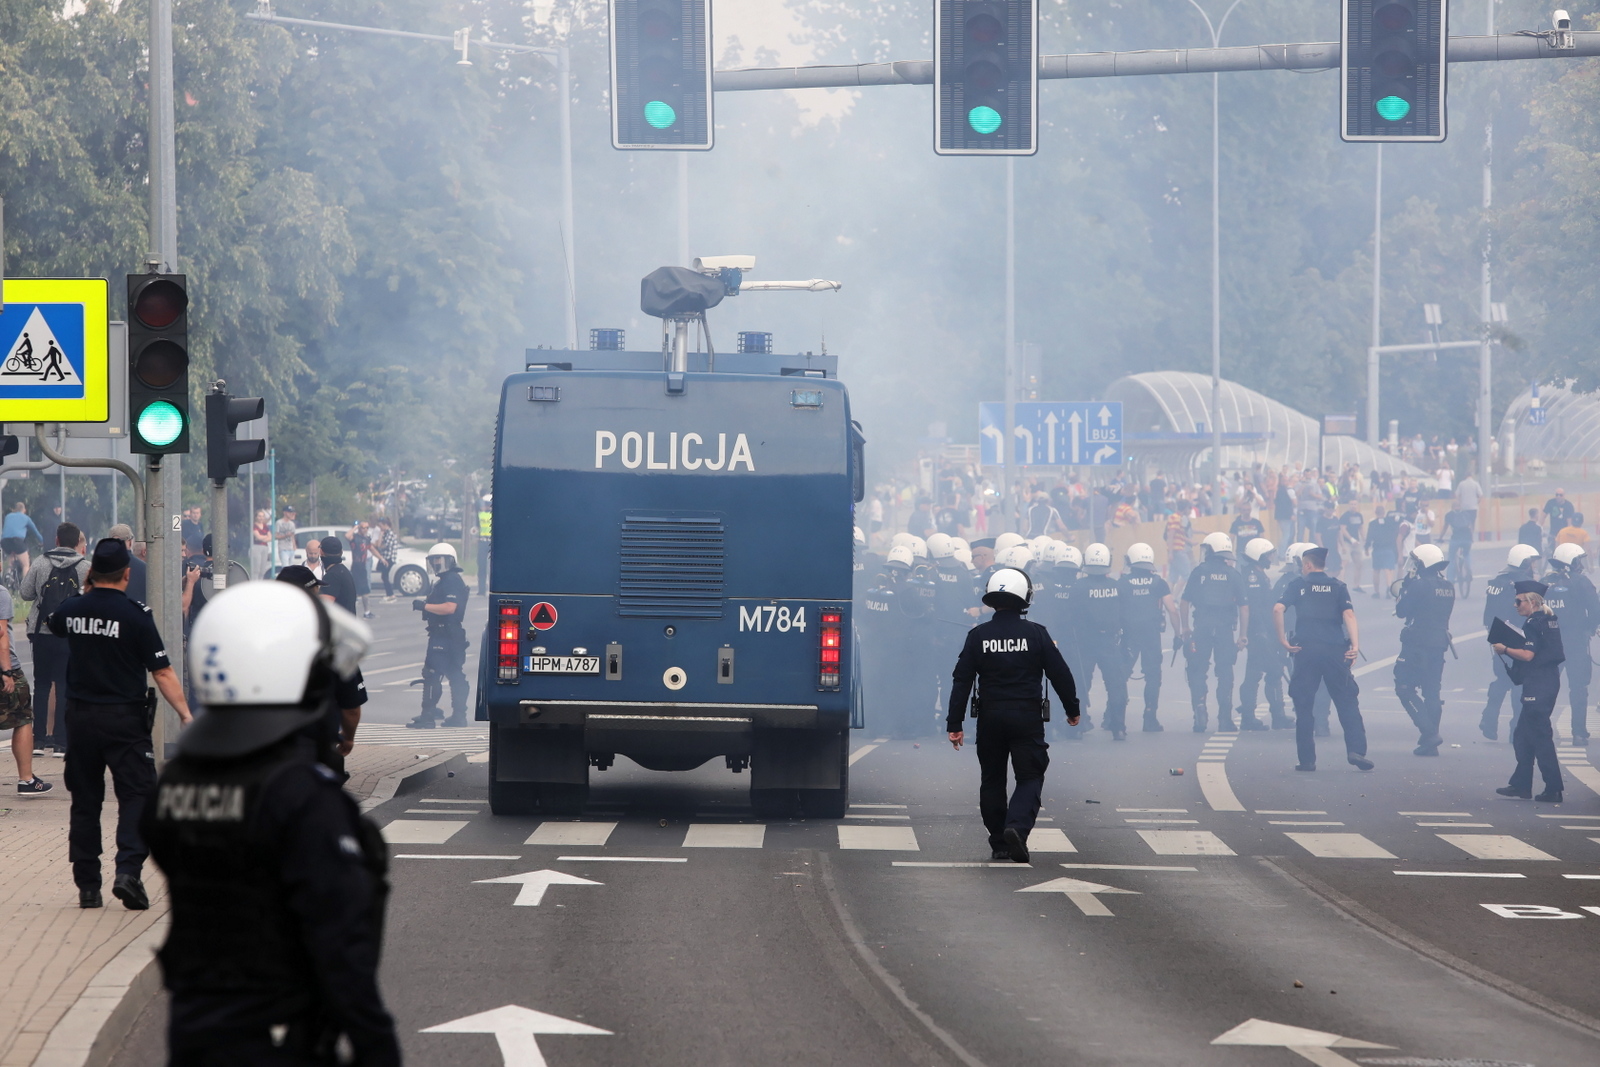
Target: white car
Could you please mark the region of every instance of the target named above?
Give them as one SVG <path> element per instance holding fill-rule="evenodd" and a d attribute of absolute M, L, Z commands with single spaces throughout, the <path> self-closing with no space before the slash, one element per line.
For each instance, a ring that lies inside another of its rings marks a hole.
<path fill-rule="evenodd" d="M 408 597 L 425 596 L 432 587 L 425 554 L 421 551 L 402 544 L 390 572 L 391 582 L 398 594 Z M 298 527 L 295 536 L 296 547 L 290 560 L 279 562 L 283 565 L 304 564 L 306 557 L 305 546 L 313 539 L 319 540 L 328 536 L 338 536 L 347 546 L 351 527 L 346 525 Z M 374 585 L 382 584 L 382 574 L 375 567 L 372 579 Z"/>

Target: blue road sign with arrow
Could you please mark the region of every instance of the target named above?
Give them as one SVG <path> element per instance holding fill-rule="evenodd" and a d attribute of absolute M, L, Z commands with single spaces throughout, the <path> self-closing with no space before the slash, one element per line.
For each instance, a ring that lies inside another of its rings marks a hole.
<path fill-rule="evenodd" d="M 1120 402 L 1089 401 L 1085 402 L 1021 402 L 1014 405 L 1014 435 L 1012 462 L 1024 466 L 1119 465 L 1123 462 L 1122 406 Z M 982 464 L 1000 465 L 1005 422 L 1005 405 L 1000 402 L 980 402 L 979 407 L 980 451 Z"/>

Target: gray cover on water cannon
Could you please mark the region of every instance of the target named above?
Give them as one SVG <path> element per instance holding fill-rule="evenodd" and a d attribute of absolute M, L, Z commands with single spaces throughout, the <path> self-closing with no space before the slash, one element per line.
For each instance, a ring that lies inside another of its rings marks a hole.
<path fill-rule="evenodd" d="M 695 316 L 719 304 L 727 291 L 719 278 L 705 275 L 687 268 L 667 266 L 653 271 L 641 280 L 641 310 L 651 316 L 662 318 L 678 318 Z"/>

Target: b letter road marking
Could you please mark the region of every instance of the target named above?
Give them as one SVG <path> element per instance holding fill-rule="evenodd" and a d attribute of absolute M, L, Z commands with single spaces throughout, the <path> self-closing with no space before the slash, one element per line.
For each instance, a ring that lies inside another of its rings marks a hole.
<path fill-rule="evenodd" d="M 1157 855 L 1206 855 L 1233 856 L 1237 854 L 1210 831 L 1137 830 L 1138 834 Z"/>
<path fill-rule="evenodd" d="M 1320 858 L 1369 858 L 1396 859 L 1394 855 L 1358 833 L 1291 833 L 1284 834 L 1313 855 Z"/>
<path fill-rule="evenodd" d="M 597 847 L 604 846 L 617 824 L 613 822 L 558 822 L 548 821 L 541 824 L 524 843 L 531 845 L 552 845 L 568 847 Z"/>
<path fill-rule="evenodd" d="M 914 830 L 908 826 L 870 826 L 838 825 L 837 829 L 839 848 L 845 850 L 921 851 Z"/>
<path fill-rule="evenodd" d="M 458 832 L 469 824 L 465 821 L 419 820 L 396 819 L 382 828 L 382 835 L 387 842 L 393 844 L 444 844 Z"/>
<path fill-rule="evenodd" d="M 1522 860 L 1557 861 L 1558 858 L 1509 835 L 1457 834 L 1438 834 L 1441 839 L 1479 859 L 1490 860 Z"/>
<path fill-rule="evenodd" d="M 690 824 L 682 844 L 685 847 L 722 848 L 763 848 L 766 825 L 762 824 Z"/>

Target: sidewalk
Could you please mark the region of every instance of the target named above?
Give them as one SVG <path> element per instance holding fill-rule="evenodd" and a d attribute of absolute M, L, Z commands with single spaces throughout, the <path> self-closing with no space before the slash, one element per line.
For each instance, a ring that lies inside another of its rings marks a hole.
<path fill-rule="evenodd" d="M 116 804 L 108 781 L 103 821 L 106 908 L 80 910 L 67 859 L 68 794 L 61 782 L 63 760 L 36 757 L 36 772 L 56 785 L 46 796 L 20 800 L 11 791 L 13 772 L 0 778 L 8 793 L 0 793 L 0 956 L 9 962 L 0 980 L 0 1067 L 80 1067 L 90 1061 L 91 1046 L 133 980 L 143 988 L 156 980 L 144 955 L 160 942 L 168 906 L 165 883 L 154 864 L 146 864 L 144 879 L 152 906 L 145 912 L 127 911 L 110 893 Z M 431 747 L 365 746 L 358 744 L 347 763 L 350 792 L 369 804 L 390 798 L 408 772 L 442 773 L 441 749 Z M 87 1026 L 58 1026 L 74 1007 Z M 122 961 L 117 958 L 143 936 L 146 942 Z"/>

